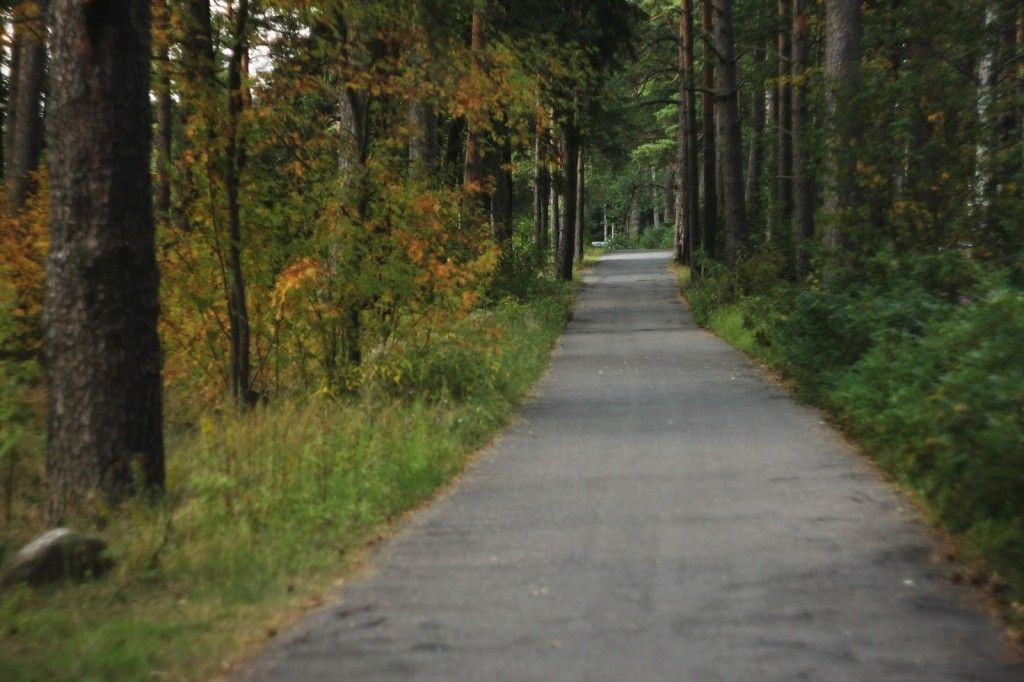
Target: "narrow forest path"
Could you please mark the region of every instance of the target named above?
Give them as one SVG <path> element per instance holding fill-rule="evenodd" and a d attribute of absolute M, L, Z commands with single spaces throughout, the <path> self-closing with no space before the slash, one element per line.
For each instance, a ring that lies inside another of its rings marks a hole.
<path fill-rule="evenodd" d="M 247 675 L 253 680 L 793 680 L 1024 680 L 1024 668 L 1006 663 L 998 629 L 928 556 L 937 549 L 907 504 L 809 408 L 800 405 L 739 353 L 695 326 L 680 301 L 663 252 L 606 256 L 591 272 L 552 368 L 516 422 L 468 473 L 455 491 L 415 517 L 374 556 L 369 574 L 343 589 L 340 602 L 312 615 L 269 647 Z"/>

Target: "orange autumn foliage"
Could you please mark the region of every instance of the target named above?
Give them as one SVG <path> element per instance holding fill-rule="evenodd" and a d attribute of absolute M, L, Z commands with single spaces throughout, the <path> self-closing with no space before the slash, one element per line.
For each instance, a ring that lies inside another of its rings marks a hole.
<path fill-rule="evenodd" d="M 0 235 L 0 253 L 4 254 L 0 275 L 13 290 L 15 301 L 13 313 L 18 330 L 18 342 L 26 351 L 37 352 L 41 345 L 41 334 L 40 327 L 44 293 L 44 281 L 45 259 L 48 246 L 47 228 L 49 195 L 47 176 L 45 170 L 36 174 L 37 189 L 29 198 L 23 210 L 13 216 L 0 197 L 0 214 L 3 225 Z"/>

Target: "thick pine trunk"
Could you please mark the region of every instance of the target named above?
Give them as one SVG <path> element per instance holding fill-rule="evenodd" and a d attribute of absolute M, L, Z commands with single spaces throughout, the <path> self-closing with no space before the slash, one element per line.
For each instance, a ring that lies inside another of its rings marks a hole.
<path fill-rule="evenodd" d="M 48 454 L 52 516 L 57 520 L 88 505 L 98 494 L 112 504 L 130 495 L 136 482 L 155 492 L 163 488 L 164 478 L 157 271 L 152 210 L 150 101 L 150 4 L 148 0 L 110 0 L 90 3 L 77 0 L 54 0 L 49 135 L 51 178 L 50 247 L 46 276 L 45 341 L 50 408 Z"/>
<path fill-rule="evenodd" d="M 575 121 L 570 121 L 563 126 L 563 149 L 564 201 L 560 240 L 558 246 L 555 275 L 557 279 L 568 281 L 572 279 L 576 237 L 576 216 L 578 173 L 579 143 Z"/>
<path fill-rule="evenodd" d="M 809 265 L 809 247 L 814 231 L 814 208 L 813 187 L 809 172 L 809 153 L 807 147 L 807 132 L 806 79 L 801 77 L 793 92 L 792 128 L 793 140 L 794 208 L 794 264 L 797 275 L 801 277 L 807 273 Z M 803 76 L 808 66 L 808 20 L 805 0 L 793 0 L 792 66 L 794 75 Z"/>
<path fill-rule="evenodd" d="M 751 134 L 746 174 L 745 198 L 749 220 L 759 222 L 762 217 L 761 207 L 762 203 L 761 181 L 764 153 L 764 133 L 766 114 L 766 94 L 759 76 L 755 75 L 755 85 L 751 94 L 750 126 Z M 759 74 L 766 60 L 769 48 L 766 44 L 764 48 L 756 49 L 753 58 L 755 73 Z"/>
<path fill-rule="evenodd" d="M 675 213 L 674 230 L 673 256 L 676 263 L 685 263 L 688 259 L 688 197 L 692 189 L 688 175 L 690 151 L 687 126 L 689 113 L 686 49 L 687 45 L 685 34 L 688 29 L 687 4 L 686 0 L 680 2 L 680 15 L 677 37 L 677 54 L 678 92 L 676 146 L 675 152 L 676 180 L 676 190 L 674 194 Z"/>
<path fill-rule="evenodd" d="M 850 209 L 855 209 L 860 203 L 855 173 L 856 160 L 851 152 L 860 134 L 861 118 L 855 106 L 855 93 L 859 77 L 861 26 L 860 0 L 827 0 L 826 5 L 826 37 L 825 60 L 826 93 L 829 115 L 834 128 L 830 148 L 829 168 L 832 181 L 824 198 L 824 209 L 830 216 L 824 236 L 825 243 L 832 248 L 851 248 L 850 240 L 842 234 L 840 224 Z"/>
<path fill-rule="evenodd" d="M 409 115 L 409 121 L 412 134 L 409 143 L 409 159 L 413 174 L 417 177 L 430 178 L 436 173 L 438 152 L 437 115 L 433 107 L 422 101 L 416 101 L 410 106 Z"/>
<path fill-rule="evenodd" d="M 10 91 L 7 112 L 7 130 L 4 142 L 6 198 L 9 212 L 16 213 L 22 208 L 34 188 L 32 174 L 38 169 L 44 142 L 43 95 L 46 77 L 47 46 L 47 16 L 50 0 L 37 0 L 18 5 L 15 11 L 14 37 L 9 81 Z"/>
<path fill-rule="evenodd" d="M 726 260 L 729 265 L 735 265 L 740 257 L 746 235 L 746 213 L 742 173 L 742 134 L 740 122 L 736 52 L 733 33 L 732 0 L 715 0 L 714 35 L 719 61 L 720 82 L 717 103 L 721 125 L 721 134 L 718 141 L 721 151 L 722 173 L 722 194 L 726 233 Z"/>
<path fill-rule="evenodd" d="M 677 258 L 692 265 L 693 255 L 700 247 L 698 170 L 695 77 L 693 46 L 693 0 L 681 0 L 679 54 L 681 74 L 680 93 L 679 129 L 681 134 L 678 149 L 678 161 L 681 175 L 679 183 L 680 193 L 679 203 L 681 216 L 677 233 L 681 231 L 677 248 Z"/>
<path fill-rule="evenodd" d="M 246 51 L 248 24 L 248 0 L 240 0 L 235 10 L 233 44 L 228 66 L 228 119 L 225 184 L 229 226 L 229 272 L 230 280 L 228 297 L 231 361 L 230 386 L 232 395 L 239 405 L 250 405 L 252 395 L 250 371 L 250 331 L 245 281 L 241 259 L 242 244 L 239 196 L 241 171 L 244 152 L 238 129 L 244 100 L 242 74 L 243 55 Z"/>
<path fill-rule="evenodd" d="M 714 99 L 715 80 L 714 75 L 714 58 L 705 47 L 702 81 L 703 92 L 702 97 L 703 167 L 702 175 L 704 204 L 702 224 L 703 230 L 702 240 L 706 255 L 712 258 L 716 256 L 718 216 L 716 125 Z M 702 30 L 707 41 L 713 34 L 713 0 L 703 0 Z"/>

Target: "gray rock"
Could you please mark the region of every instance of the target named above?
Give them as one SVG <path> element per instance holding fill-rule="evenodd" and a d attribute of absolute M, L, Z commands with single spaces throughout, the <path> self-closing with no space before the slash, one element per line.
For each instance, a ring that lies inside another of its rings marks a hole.
<path fill-rule="evenodd" d="M 0 586 L 4 587 L 16 584 L 43 585 L 64 580 L 78 580 L 99 577 L 113 566 L 113 562 L 107 554 L 107 543 L 100 538 L 84 535 L 68 528 L 56 528 L 45 533 L 23 547 L 14 557 L 0 579 Z"/>

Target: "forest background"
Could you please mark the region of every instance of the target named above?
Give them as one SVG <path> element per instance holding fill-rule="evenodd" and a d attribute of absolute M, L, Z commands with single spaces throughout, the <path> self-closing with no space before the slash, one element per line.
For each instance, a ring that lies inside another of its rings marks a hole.
<path fill-rule="evenodd" d="M 48 163 L 63 130 L 52 125 L 53 83 L 75 76 L 48 45 L 65 2 L 39 0 L 3 3 L 3 215 L 0 320 L 0 474 L 5 554 L 57 520 L 105 534 L 117 568 L 101 582 L 4 592 L 1 675 L 8 680 L 72 673 L 82 677 L 204 676 L 232 663 L 298 605 L 315 603 L 345 564 L 395 516 L 431 496 L 500 427 L 543 366 L 569 312 L 573 276 L 589 245 L 672 248 L 695 319 L 790 377 L 804 396 L 824 406 L 960 540 L 967 580 L 988 586 L 1011 620 L 1024 616 L 1024 293 L 1022 287 L 1024 192 L 1024 3 L 1007 0 L 703 0 L 482 1 L 155 0 L 144 30 L 151 127 L 137 142 L 150 158 L 163 403 L 159 477 L 124 457 L 111 478 L 71 450 L 47 449 L 45 346 L 46 259 L 65 177 Z"/>

